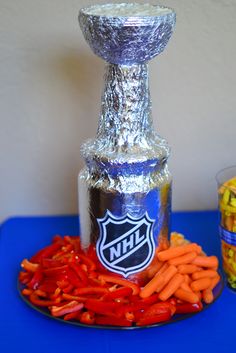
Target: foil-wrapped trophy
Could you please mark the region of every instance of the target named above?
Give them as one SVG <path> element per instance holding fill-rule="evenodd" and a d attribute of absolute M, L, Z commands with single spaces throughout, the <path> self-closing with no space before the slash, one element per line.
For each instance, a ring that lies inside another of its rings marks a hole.
<path fill-rule="evenodd" d="M 152 121 L 147 62 L 163 51 L 171 36 L 175 22 L 175 13 L 169 8 L 154 5 L 122 3 L 118 4 L 94 5 L 80 10 L 79 22 L 84 36 L 94 53 L 106 61 L 105 85 L 102 97 L 101 113 L 96 138 L 89 140 L 83 144 L 81 149 L 86 165 L 79 175 L 79 204 L 81 235 L 81 244 L 86 251 L 91 245 L 96 249 L 96 253 L 101 265 L 110 271 L 136 281 L 142 281 L 149 266 L 155 259 L 155 253 L 168 245 L 168 233 L 171 208 L 171 176 L 167 164 L 169 148 L 165 140 L 154 131 Z"/>

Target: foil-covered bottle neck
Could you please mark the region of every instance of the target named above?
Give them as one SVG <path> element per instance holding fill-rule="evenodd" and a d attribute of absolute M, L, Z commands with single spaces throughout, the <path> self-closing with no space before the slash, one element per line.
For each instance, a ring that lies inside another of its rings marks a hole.
<path fill-rule="evenodd" d="M 113 64 L 108 64 L 106 68 L 105 77 L 105 84 L 102 99 L 102 107 L 97 135 L 98 139 L 106 138 L 108 142 L 124 151 L 125 149 L 141 143 L 146 144 L 152 135 L 153 129 L 153 125 L 151 115 L 151 105 L 149 88 L 147 64 L 142 64 L 129 66 Z"/>
<path fill-rule="evenodd" d="M 104 90 L 102 96 L 102 102 L 100 118 L 96 138 L 93 140 L 89 140 L 82 145 L 81 151 L 87 163 L 92 160 L 104 163 L 111 160 L 115 163 L 130 163 L 143 162 L 149 160 L 156 160 L 156 164 L 160 165 L 165 162 L 169 154 L 169 147 L 165 140 L 160 137 L 154 130 L 151 112 L 151 103 L 149 85 L 148 69 L 147 64 L 124 65 L 114 64 L 107 64 L 105 74 L 105 81 Z"/>

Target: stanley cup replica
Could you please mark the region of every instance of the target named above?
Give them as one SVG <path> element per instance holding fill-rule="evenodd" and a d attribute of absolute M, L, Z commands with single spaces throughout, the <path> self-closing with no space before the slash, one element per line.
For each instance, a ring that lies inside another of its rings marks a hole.
<path fill-rule="evenodd" d="M 157 251 L 168 246 L 168 237 L 171 206 L 171 176 L 167 164 L 169 149 L 167 142 L 154 131 L 151 110 L 151 103 L 148 78 L 148 61 L 163 51 L 171 36 L 175 22 L 175 12 L 169 8 L 145 4 L 118 4 L 94 5 L 80 10 L 79 21 L 84 37 L 94 53 L 106 61 L 105 81 L 98 128 L 96 138 L 85 142 L 81 149 L 86 166 L 79 174 L 79 204 L 81 235 L 81 242 L 85 251 L 94 246 L 101 265 L 109 271 L 138 282 L 144 277 L 145 271 L 154 259 Z"/>

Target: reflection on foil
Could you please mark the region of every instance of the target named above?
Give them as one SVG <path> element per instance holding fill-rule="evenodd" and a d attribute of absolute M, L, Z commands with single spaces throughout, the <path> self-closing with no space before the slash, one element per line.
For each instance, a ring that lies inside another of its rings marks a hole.
<path fill-rule="evenodd" d="M 154 221 L 152 230 L 156 247 L 167 241 L 171 208 L 171 176 L 167 166 L 167 161 L 169 154 L 169 148 L 165 140 L 160 137 L 154 130 L 151 114 L 151 102 L 149 89 L 147 61 L 163 51 L 172 33 L 175 22 L 175 14 L 171 9 L 146 5 L 125 4 L 119 5 L 112 5 L 92 6 L 80 11 L 79 20 L 81 28 L 85 38 L 94 52 L 108 62 L 105 73 L 105 82 L 102 100 L 100 119 L 96 138 L 86 141 L 81 149 L 86 165 L 79 175 L 79 201 L 82 245 L 86 249 L 91 244 L 95 244 L 101 235 L 98 219 L 104 219 L 107 212 L 114 217 L 127 217 L 137 219 L 145 214 Z M 138 15 L 140 10 L 142 15 L 129 16 L 124 15 L 126 6 L 128 14 L 132 7 Z"/>

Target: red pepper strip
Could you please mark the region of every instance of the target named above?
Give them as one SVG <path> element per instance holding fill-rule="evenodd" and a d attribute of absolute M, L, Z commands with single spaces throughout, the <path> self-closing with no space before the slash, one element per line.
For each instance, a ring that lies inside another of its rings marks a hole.
<path fill-rule="evenodd" d="M 24 284 L 26 284 L 30 281 L 32 277 L 32 273 L 26 272 L 21 271 L 19 275 L 19 281 Z"/>
<path fill-rule="evenodd" d="M 32 278 L 28 284 L 28 287 L 33 289 L 37 289 L 38 287 L 41 283 L 43 279 L 43 274 L 41 269 L 38 269 L 34 274 Z"/>
<path fill-rule="evenodd" d="M 58 250 L 61 248 L 61 244 L 58 242 L 57 242 L 45 247 L 38 252 L 32 257 L 30 258 L 31 262 L 34 262 L 39 263 L 42 259 L 43 258 L 48 258 L 54 254 Z"/>
<path fill-rule="evenodd" d="M 80 237 L 78 236 L 72 236 L 74 237 L 69 236 L 65 236 L 64 239 L 67 243 L 72 244 L 75 251 L 77 252 L 81 252 L 80 239 Z"/>
<path fill-rule="evenodd" d="M 114 311 L 119 308 L 120 308 L 120 304 L 115 302 L 104 302 L 100 300 L 96 299 L 88 299 L 85 303 L 84 305 L 86 309 L 93 311 L 95 313 L 99 314 L 112 316 L 116 316 Z"/>
<path fill-rule="evenodd" d="M 58 298 L 61 293 L 61 289 L 58 287 L 57 287 L 53 294 L 51 294 L 50 298 L 53 299 L 54 299 Z"/>
<path fill-rule="evenodd" d="M 172 303 L 166 302 L 160 302 L 155 304 L 154 304 L 147 308 L 144 312 L 143 317 L 154 316 L 161 314 L 163 314 L 167 312 L 169 313 L 169 311 L 172 317 L 176 311 L 176 307 L 171 304 Z"/>
<path fill-rule="evenodd" d="M 96 268 L 95 262 L 89 257 L 83 254 L 79 254 L 79 257 L 82 261 L 83 262 L 90 268 L 90 271 L 94 271 Z"/>
<path fill-rule="evenodd" d="M 176 314 L 184 314 L 198 312 L 202 310 L 203 306 L 201 302 L 200 302 L 193 304 L 189 303 L 179 304 L 176 306 Z"/>
<path fill-rule="evenodd" d="M 40 297 L 47 298 L 47 293 L 41 290 L 38 289 L 33 292 Z"/>
<path fill-rule="evenodd" d="M 79 288 L 83 286 L 83 285 L 82 281 L 78 278 L 78 276 L 75 272 L 75 271 L 70 268 L 68 268 L 67 271 L 67 275 L 69 283 L 75 287 L 79 287 Z"/>
<path fill-rule="evenodd" d="M 132 288 L 126 287 L 121 287 L 111 292 L 108 292 L 108 290 L 106 290 L 108 293 L 104 295 L 103 300 L 115 299 L 122 298 L 129 296 L 132 294 Z"/>
<path fill-rule="evenodd" d="M 122 316 L 126 314 L 128 312 L 136 312 L 138 311 L 147 309 L 154 301 L 154 304 L 157 299 L 158 301 L 158 294 L 154 294 L 154 295 L 148 298 L 142 299 L 126 305 L 122 305 L 116 312 L 118 316 Z M 130 298 L 132 299 L 132 295 Z"/>
<path fill-rule="evenodd" d="M 155 294 L 151 295 L 152 296 L 146 298 L 140 299 L 140 297 L 131 297 L 131 299 L 132 301 L 137 303 L 137 302 L 142 304 L 149 305 L 159 302 L 160 302 L 159 298 L 159 294 Z"/>
<path fill-rule="evenodd" d="M 144 317 L 141 317 L 136 324 L 138 326 L 144 326 L 153 324 L 161 322 L 169 321 L 171 318 L 170 310 L 169 312 L 163 313 L 157 315 Z"/>
<path fill-rule="evenodd" d="M 102 325 L 119 326 L 131 326 L 132 324 L 132 322 L 126 319 L 120 318 L 114 318 L 106 316 L 97 316 L 95 319 L 96 324 L 98 325 Z"/>
<path fill-rule="evenodd" d="M 65 315 L 63 319 L 66 321 L 73 320 L 74 319 L 78 319 L 78 312 L 71 312 L 73 313 L 69 313 Z"/>
<path fill-rule="evenodd" d="M 82 282 L 84 286 L 86 286 L 88 282 L 88 278 L 86 272 L 82 269 L 80 265 L 75 263 L 70 263 L 70 266 L 78 276 Z"/>
<path fill-rule="evenodd" d="M 85 287 L 83 288 L 76 288 L 75 290 L 75 294 L 78 295 L 95 294 L 104 294 L 108 293 L 108 289 L 107 288 L 99 287 Z"/>
<path fill-rule="evenodd" d="M 62 265 L 60 261 L 48 258 L 42 258 L 42 259 L 41 263 L 44 268 L 54 268 L 62 266 Z"/>
<path fill-rule="evenodd" d="M 178 305 L 177 304 L 177 299 L 175 298 L 171 298 L 167 301 L 174 306 Z"/>
<path fill-rule="evenodd" d="M 43 280 L 43 283 L 39 285 L 38 289 L 39 289 L 47 293 L 52 294 L 54 293 L 57 288 L 57 284 L 53 281 L 49 280 L 45 280 L 44 282 Z"/>
<path fill-rule="evenodd" d="M 77 296 L 64 293 L 63 292 L 62 297 L 63 299 L 68 300 L 75 300 L 79 302 L 84 302 L 88 300 L 88 297 Z"/>
<path fill-rule="evenodd" d="M 103 281 L 118 284 L 122 286 L 131 288 L 133 291 L 133 295 L 135 295 L 139 294 L 140 290 L 140 287 L 136 284 L 127 280 L 119 278 L 114 276 L 104 275 L 99 275 L 98 279 L 101 281 Z"/>
<path fill-rule="evenodd" d="M 76 301 L 72 301 L 64 305 L 59 307 L 57 306 L 52 306 L 51 309 L 51 314 L 55 317 L 63 316 L 63 315 L 77 311 L 75 312 L 77 312 L 83 308 L 83 304 Z"/>
<path fill-rule="evenodd" d="M 29 298 L 32 303 L 38 306 L 47 307 L 54 305 L 57 305 L 58 303 L 58 301 L 56 300 L 45 300 L 41 299 L 33 292 L 30 296 Z"/>
<path fill-rule="evenodd" d="M 57 286 L 62 289 L 66 288 L 69 284 L 68 280 L 60 280 L 56 282 Z"/>
<path fill-rule="evenodd" d="M 28 296 L 32 294 L 33 290 L 31 289 L 25 288 L 22 290 L 22 294 L 26 296 Z"/>
<path fill-rule="evenodd" d="M 72 292 L 73 288 L 74 288 L 73 285 L 69 284 L 68 286 L 62 289 L 63 292 L 67 294 L 68 293 Z"/>
<path fill-rule="evenodd" d="M 27 271 L 32 272 L 36 272 L 39 267 L 39 264 L 35 263 L 33 263 L 29 261 L 26 259 L 24 259 L 21 263 L 21 267 L 25 269 Z"/>
<path fill-rule="evenodd" d="M 81 315 L 79 320 L 81 321 L 79 322 L 86 324 L 91 325 L 95 323 L 95 317 L 94 313 L 90 311 L 85 311 L 87 312 L 83 312 L 82 315 Z"/>
<path fill-rule="evenodd" d="M 67 269 L 68 269 L 68 265 L 61 265 L 63 266 L 48 268 L 43 270 L 44 274 L 48 277 L 54 277 L 58 275 L 61 276 L 63 274 L 65 274 Z"/>

